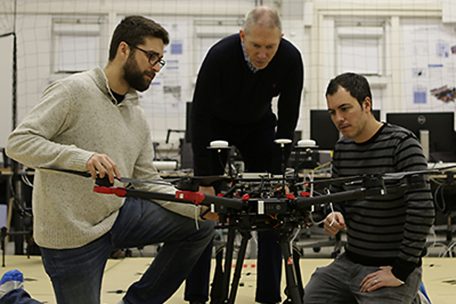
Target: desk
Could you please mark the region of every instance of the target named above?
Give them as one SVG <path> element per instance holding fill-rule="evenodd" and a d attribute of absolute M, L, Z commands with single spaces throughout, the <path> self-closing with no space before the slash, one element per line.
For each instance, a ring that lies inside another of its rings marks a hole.
<path fill-rule="evenodd" d="M 35 245 L 31 243 L 32 224 L 31 199 L 32 187 L 24 187 L 25 183 L 20 178 L 16 178 L 11 168 L 0 168 L 0 180 L 5 190 L 2 194 L 4 193 L 4 201 L 7 205 L 7 215 L 5 227 L 6 227 L 10 238 L 13 238 L 15 245 L 15 254 L 24 255 L 24 241 L 28 241 L 27 252 L 28 254 L 32 253 L 30 245 Z M 34 171 L 29 171 L 23 170 L 19 172 L 19 176 L 30 178 L 34 176 Z M 14 193 L 11 192 L 12 189 Z"/>
<path fill-rule="evenodd" d="M 0 204 L 4 205 L 8 205 L 8 202 L 11 196 L 10 188 L 9 185 L 11 180 L 12 172 L 10 168 L 0 168 Z M 2 219 L 0 219 L 0 227 L 5 226 L 6 226 L 6 222 L 2 224 Z"/>
<path fill-rule="evenodd" d="M 442 162 L 435 163 L 429 162 L 428 165 L 428 169 L 439 169 L 449 167 L 455 166 L 456 167 L 456 163 L 452 163 Z M 454 169 L 456 170 L 456 168 Z"/>
<path fill-rule="evenodd" d="M 433 194 L 435 210 L 436 210 L 436 216 L 434 226 L 435 233 L 443 231 L 445 234 L 445 239 L 444 244 L 452 251 L 447 253 L 448 256 L 454 256 L 453 235 L 455 228 L 453 224 L 453 220 L 456 216 L 456 182 L 455 177 L 456 171 L 452 170 L 448 170 L 446 173 L 442 171 L 442 174 L 434 175 L 430 175 L 431 185 L 431 189 Z M 440 168 L 448 167 L 449 164 L 444 164 Z"/>
<path fill-rule="evenodd" d="M 5 226 L 6 227 L 7 227 L 8 221 L 7 213 L 9 208 L 8 207 L 8 202 L 11 195 L 10 194 L 10 190 L 9 183 L 11 175 L 10 172 L 9 168 L 0 168 L 0 228 Z"/>
<path fill-rule="evenodd" d="M 7 202 L 9 197 L 10 197 L 10 189 L 8 186 L 8 182 L 10 181 L 13 174 L 11 168 L 0 168 L 0 194 L 1 192 L 0 199 L 0 203 L 5 203 Z"/>

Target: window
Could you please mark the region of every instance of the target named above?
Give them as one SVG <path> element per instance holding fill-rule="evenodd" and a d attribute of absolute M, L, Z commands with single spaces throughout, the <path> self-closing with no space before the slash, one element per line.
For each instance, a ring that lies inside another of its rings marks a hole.
<path fill-rule="evenodd" d="M 101 52 L 100 43 L 100 38 L 102 22 L 99 18 L 92 20 L 86 18 L 82 19 L 78 18 L 64 19 L 61 18 L 52 20 L 52 40 L 53 44 L 52 61 L 52 73 L 70 73 L 82 71 L 92 68 L 100 63 Z"/>
<path fill-rule="evenodd" d="M 366 75 L 375 75 L 380 76 L 384 74 L 384 64 L 383 62 L 384 50 L 383 27 L 339 27 L 337 30 L 338 43 L 337 44 L 337 74 L 350 71 Z"/>

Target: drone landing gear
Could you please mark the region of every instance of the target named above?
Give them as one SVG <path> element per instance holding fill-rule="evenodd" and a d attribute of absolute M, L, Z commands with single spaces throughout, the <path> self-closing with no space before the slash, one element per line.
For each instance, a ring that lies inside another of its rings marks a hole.
<path fill-rule="evenodd" d="M 301 278 L 301 275 L 299 263 L 299 254 L 294 252 L 293 252 L 290 239 L 288 235 L 280 235 L 280 245 L 284 261 L 285 269 L 286 283 L 287 285 L 285 291 L 287 298 L 284 303 L 301 304 L 303 303 L 304 290 Z"/>
<path fill-rule="evenodd" d="M 226 246 L 226 253 L 224 267 L 223 275 L 219 275 L 222 270 L 221 263 L 222 263 L 221 254 L 216 257 L 216 271 L 212 287 L 217 289 L 218 293 L 211 291 L 211 304 L 234 304 L 240 280 L 248 242 L 251 237 L 251 229 L 241 229 L 231 226 L 228 229 L 228 234 Z M 279 241 L 285 266 L 286 286 L 285 292 L 287 297 L 284 303 L 299 304 L 303 303 L 303 297 L 304 293 L 299 266 L 299 254 L 293 254 L 291 243 L 290 230 L 279 230 L 280 241 Z M 234 240 L 237 229 L 241 235 L 241 242 L 238 253 L 230 290 L 231 267 L 233 259 Z"/>

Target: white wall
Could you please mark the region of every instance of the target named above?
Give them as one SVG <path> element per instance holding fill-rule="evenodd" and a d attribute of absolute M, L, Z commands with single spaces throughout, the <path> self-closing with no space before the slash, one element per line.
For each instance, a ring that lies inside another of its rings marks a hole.
<path fill-rule="evenodd" d="M 183 53 L 171 54 L 169 45 L 166 55 L 169 63 L 150 89 L 141 98 L 149 118 L 155 140 L 164 140 L 167 129 L 183 129 L 185 125 L 185 102 L 191 99 L 194 82 L 200 63 L 208 47 L 220 38 L 239 29 L 239 22 L 247 11 L 254 7 L 256 1 L 250 0 L 176 0 L 172 1 L 146 0 L 123 1 L 117 0 L 46 0 L 34 1 L 18 0 L 15 28 L 18 38 L 18 121 L 39 101 L 40 93 L 49 82 L 66 75 L 54 74 L 54 64 L 56 57 L 56 34 L 53 30 L 53 20 L 78 20 L 99 23 L 99 48 L 96 52 L 101 66 L 106 63 L 108 42 L 112 31 L 123 15 L 138 14 L 149 16 L 164 24 L 171 33 L 171 43 L 180 44 Z M 406 34 L 424 25 L 439 28 L 438 34 L 451 45 L 456 44 L 454 25 L 451 14 L 446 14 L 446 23 L 442 23 L 442 8 L 453 10 L 455 1 L 435 0 L 265 0 L 264 4 L 275 5 L 281 11 L 285 36 L 301 49 L 305 63 L 305 83 L 299 128 L 303 130 L 304 137 L 308 136 L 308 114 L 310 108 L 325 108 L 324 91 L 329 80 L 344 69 L 366 69 L 362 62 L 371 67 L 378 64 L 380 72 L 369 76 L 374 93 L 374 107 L 382 109 L 382 117 L 388 111 L 404 110 L 414 107 L 411 90 L 416 87 L 411 72 L 414 58 L 407 45 L 421 39 L 409 40 Z M 2 4 L 13 0 L 0 0 L 0 18 L 11 23 L 11 6 Z M 455 57 L 451 54 L 445 63 L 448 68 L 454 63 Z M 0 82 L 0 92 L 7 92 L 8 82 Z M 446 79 L 450 73 L 446 73 L 441 82 L 450 84 L 455 79 Z M 375 35 L 365 32 L 372 27 Z M 173 135 L 170 139 L 175 140 L 181 135 Z M 378 50 L 372 47 L 378 43 Z M 451 108 L 451 104 L 444 107 Z"/>
<path fill-rule="evenodd" d="M 12 64 L 13 56 L 13 36 L 6 36 L 1 38 L 0 39 L 0 54 L 2 54 L 0 57 L 0 86 L 1 84 L 0 91 L 0 148 L 5 146 L 6 141 L 8 133 L 12 130 L 12 98 L 13 68 Z"/>
<path fill-rule="evenodd" d="M 185 129 L 185 102 L 191 100 L 195 78 L 201 61 L 208 47 L 225 35 L 237 32 L 244 14 L 255 6 L 253 1 L 239 0 L 227 2 L 219 0 L 187 1 L 146 1 L 142 0 L 126 1 L 111 0 L 89 1 L 45 0 L 35 1 L 18 0 L 17 13 L 13 18 L 13 6 L 4 4 L 13 0 L 0 0 L 0 18 L 10 29 L 15 26 L 18 37 L 18 122 L 22 119 L 32 107 L 38 103 L 43 89 L 51 82 L 69 74 L 57 71 L 62 65 L 62 60 L 67 63 L 67 70 L 73 70 L 83 66 L 89 68 L 94 65 L 93 58 L 97 58 L 96 65 L 103 66 L 107 63 L 108 44 L 113 30 L 119 21 L 126 15 L 139 14 L 151 17 L 166 27 L 170 34 L 171 42 L 165 51 L 165 56 L 168 63 L 158 76 L 149 90 L 141 94 L 141 101 L 148 115 L 153 134 L 154 140 L 161 141 L 165 140 L 167 129 Z M 75 62 L 71 62 L 71 55 L 66 52 L 71 49 L 71 40 L 75 40 L 74 53 Z M 181 47 L 182 53 L 171 53 L 172 46 Z M 176 141 L 184 134 L 171 135 L 171 140 Z M 11 88 L 9 82 L 1 82 L 0 87 Z M 4 104 L 12 103 L 8 97 Z M 94 43 L 98 44 L 98 49 L 94 50 Z M 3 29 L 0 21 L 0 36 Z M 8 65 L 8 57 L 3 60 Z M 9 128 L 1 133 L 8 133 Z"/>
<path fill-rule="evenodd" d="M 456 19 L 446 18 L 446 22 L 442 22 L 442 10 L 456 11 L 456 2 L 426 1 L 413 0 L 401 1 L 369 1 L 355 0 L 349 1 L 316 0 L 309 1 L 312 12 L 312 21 L 309 26 L 311 50 L 306 55 L 308 79 L 305 101 L 313 108 L 325 108 L 324 92 L 329 79 L 342 72 L 347 71 L 361 72 L 369 70 L 368 78 L 373 90 L 374 107 L 381 109 L 383 120 L 387 112 L 408 111 L 454 111 L 454 103 L 445 104 L 429 94 L 431 89 L 443 85 L 454 87 L 456 83 L 456 54 L 449 51 L 447 58 L 436 54 L 436 48 L 442 45 L 448 49 L 456 45 Z M 428 73 L 426 77 L 416 78 L 414 72 L 418 68 Z M 414 97 L 416 92 L 425 94 L 425 104 L 420 104 L 418 99 Z M 371 72 L 376 64 L 379 68 L 377 72 Z M 373 46 L 374 42 L 379 46 L 376 50 Z M 430 68 L 436 65 L 440 68 Z"/>

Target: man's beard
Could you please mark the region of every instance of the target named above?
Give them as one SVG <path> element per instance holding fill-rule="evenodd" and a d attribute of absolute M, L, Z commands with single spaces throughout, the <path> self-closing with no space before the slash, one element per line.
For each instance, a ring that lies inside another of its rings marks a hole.
<path fill-rule="evenodd" d="M 155 73 L 151 72 L 149 73 L 140 71 L 138 66 L 132 55 L 130 56 L 124 66 L 124 77 L 129 86 L 133 88 L 138 91 L 142 92 L 148 89 L 152 80 L 155 76 Z M 145 79 L 145 75 L 151 76 L 151 80 L 149 81 Z"/>

